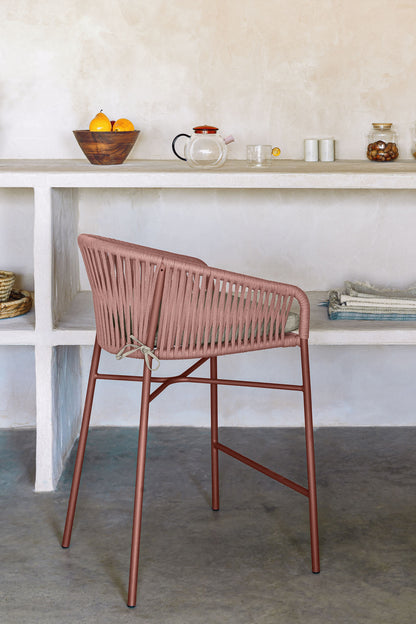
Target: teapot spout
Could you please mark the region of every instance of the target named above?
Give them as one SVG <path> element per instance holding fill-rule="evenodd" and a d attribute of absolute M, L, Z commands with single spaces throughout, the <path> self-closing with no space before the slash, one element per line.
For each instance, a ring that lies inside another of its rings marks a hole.
<path fill-rule="evenodd" d="M 224 139 L 225 144 L 227 145 L 235 141 L 235 138 L 231 135 L 230 135 Z"/>

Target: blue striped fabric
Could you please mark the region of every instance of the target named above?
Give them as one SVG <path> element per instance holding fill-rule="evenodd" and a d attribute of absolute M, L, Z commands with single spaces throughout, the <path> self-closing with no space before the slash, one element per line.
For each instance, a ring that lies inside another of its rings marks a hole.
<path fill-rule="evenodd" d="M 338 293 L 339 292 L 334 290 L 329 292 L 328 301 L 326 304 L 328 308 L 328 316 L 330 320 L 360 320 L 383 321 L 416 321 L 416 309 L 400 309 L 396 311 L 386 308 L 374 306 L 374 308 L 370 308 L 352 309 L 340 303 Z"/>

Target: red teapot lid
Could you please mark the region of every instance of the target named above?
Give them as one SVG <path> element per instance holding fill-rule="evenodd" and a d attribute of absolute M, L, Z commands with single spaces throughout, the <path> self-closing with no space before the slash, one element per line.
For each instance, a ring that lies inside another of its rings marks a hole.
<path fill-rule="evenodd" d="M 193 128 L 193 129 L 195 132 L 196 133 L 200 133 L 215 134 L 218 130 L 218 128 L 212 126 L 204 125 L 202 126 L 198 126 Z"/>

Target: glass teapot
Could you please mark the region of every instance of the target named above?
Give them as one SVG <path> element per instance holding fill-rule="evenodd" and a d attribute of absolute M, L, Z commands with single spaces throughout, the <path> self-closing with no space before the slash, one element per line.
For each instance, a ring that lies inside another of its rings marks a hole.
<path fill-rule="evenodd" d="M 210 168 L 219 167 L 223 165 L 227 157 L 227 145 L 235 140 L 231 135 L 225 139 L 217 134 L 218 128 L 212 126 L 205 125 L 193 127 L 194 133 L 192 136 L 184 133 L 179 134 L 172 140 L 172 149 L 174 153 L 178 158 L 187 162 L 192 167 Z M 183 136 L 188 138 L 185 144 L 184 153 L 184 157 L 177 153 L 175 146 L 177 139 Z"/>

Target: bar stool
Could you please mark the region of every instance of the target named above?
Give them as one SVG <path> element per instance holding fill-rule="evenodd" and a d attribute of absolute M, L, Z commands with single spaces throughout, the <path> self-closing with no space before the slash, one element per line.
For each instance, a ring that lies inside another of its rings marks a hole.
<path fill-rule="evenodd" d="M 127 605 L 133 608 L 136 604 L 149 408 L 149 403 L 174 382 L 210 384 L 212 494 L 212 509 L 219 510 L 219 480 L 218 457 L 220 451 L 259 471 L 305 496 L 309 502 L 312 571 L 318 574 L 320 567 L 313 430 L 308 345 L 310 306 L 306 294 L 296 286 L 266 280 L 211 267 L 199 259 L 88 234 L 80 234 L 78 241 L 92 290 L 96 325 L 96 334 L 76 460 L 62 544 L 62 548 L 69 548 L 87 438 L 96 380 L 128 380 L 140 382 L 142 386 L 128 597 Z M 218 436 L 218 385 L 241 386 L 303 392 L 308 487 L 298 484 L 222 444 Z M 217 360 L 219 356 L 280 347 L 299 347 L 303 383 L 299 385 L 225 379 L 218 378 Z M 102 349 L 120 358 L 129 357 L 143 360 L 143 374 L 137 376 L 104 374 L 97 372 Z M 195 363 L 179 375 L 168 377 L 154 375 L 162 360 L 195 359 Z M 190 376 L 205 362 L 209 362 L 210 377 Z M 151 384 L 159 384 L 152 392 Z"/>

